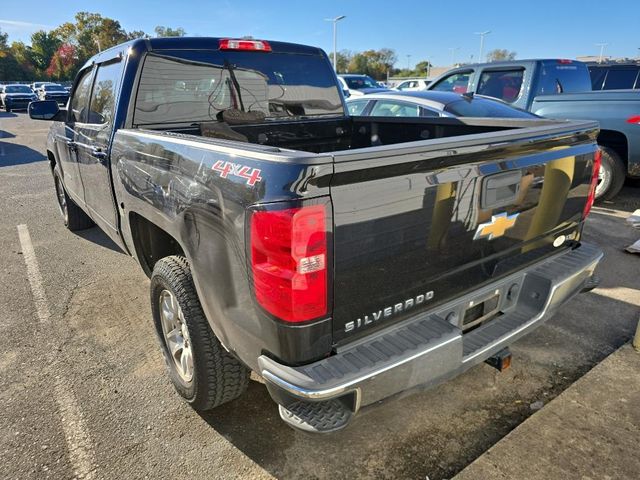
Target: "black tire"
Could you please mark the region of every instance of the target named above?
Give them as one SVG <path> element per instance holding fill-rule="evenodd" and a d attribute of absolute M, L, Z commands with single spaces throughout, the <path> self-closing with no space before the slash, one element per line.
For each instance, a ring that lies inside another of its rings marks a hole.
<path fill-rule="evenodd" d="M 90 217 L 70 198 L 66 192 L 60 171 L 58 165 L 54 166 L 53 173 L 56 197 L 60 213 L 63 219 L 65 226 L 71 231 L 77 231 L 86 229 L 92 227 L 94 224 Z"/>
<path fill-rule="evenodd" d="M 626 175 L 626 168 L 624 163 L 620 157 L 615 151 L 608 147 L 600 146 L 602 153 L 602 162 L 601 169 L 606 177 L 600 180 L 596 189 L 596 200 L 611 200 L 618 194 L 623 187 Z"/>
<path fill-rule="evenodd" d="M 5 105 L 5 110 L 8 114 L 9 113 L 11 112 L 11 108 Z"/>
<path fill-rule="evenodd" d="M 155 264 L 151 278 L 150 293 L 153 319 L 171 380 L 177 392 L 195 409 L 199 411 L 209 410 L 239 397 L 248 387 L 250 371 L 224 348 L 212 331 L 202 309 L 194 286 L 191 272 L 187 260 L 181 256 L 169 256 L 161 259 Z M 181 309 L 182 316 L 188 332 L 188 341 L 192 355 L 192 377 L 187 381 L 179 374 L 177 363 L 169 350 L 162 324 L 160 303 L 165 291 L 172 293 Z"/>

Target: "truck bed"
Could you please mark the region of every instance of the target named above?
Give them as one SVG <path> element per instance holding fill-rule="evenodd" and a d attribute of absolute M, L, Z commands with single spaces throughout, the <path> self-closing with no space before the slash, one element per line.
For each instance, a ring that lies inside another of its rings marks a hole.
<path fill-rule="evenodd" d="M 559 248 L 571 248 L 579 239 L 582 214 L 589 188 L 597 125 L 593 122 L 480 119 L 406 119 L 357 117 L 341 119 L 233 127 L 256 142 L 241 142 L 201 137 L 196 127 L 165 131 L 122 129 L 116 133 L 111 155 L 116 197 L 131 215 L 145 217 L 187 246 L 196 285 L 208 318 L 223 344 L 238 346 L 237 355 L 250 365 L 264 351 L 286 363 L 299 364 L 324 356 L 339 344 L 353 341 L 366 332 L 393 323 L 442 303 L 484 283 L 495 280 L 558 251 L 553 242 L 559 235 L 568 240 Z M 247 213 L 257 206 L 284 202 L 303 203 L 327 198 L 330 211 L 331 275 L 329 315 L 295 328 L 261 310 L 254 302 L 249 265 Z M 516 179 L 518 194 L 482 209 L 480 195 L 487 178 L 506 175 Z M 515 227 L 494 240 L 474 238 L 480 226 L 499 213 L 520 216 Z M 251 186 L 248 179 L 223 169 L 229 163 L 259 174 L 260 180 Z M 124 236 L 136 236 L 123 224 Z M 419 295 L 433 296 L 418 305 Z"/>

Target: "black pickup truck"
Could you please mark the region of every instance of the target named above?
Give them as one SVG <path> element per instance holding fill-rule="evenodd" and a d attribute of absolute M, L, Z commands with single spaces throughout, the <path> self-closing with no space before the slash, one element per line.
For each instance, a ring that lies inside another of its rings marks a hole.
<path fill-rule="evenodd" d="M 31 118 L 54 121 L 46 147 L 62 217 L 71 231 L 96 224 L 124 250 L 133 256 L 149 276 L 153 319 L 172 380 L 178 392 L 196 409 L 207 410 L 238 397 L 247 387 L 251 369 L 262 377 L 284 420 L 294 427 L 320 433 L 343 428 L 360 408 L 414 387 L 435 385 L 483 361 L 505 356 L 507 346 L 542 323 L 573 295 L 595 287 L 593 273 L 603 254 L 597 247 L 581 242 L 581 229 L 593 202 L 600 157 L 595 141 L 598 131 L 596 122 L 531 119 L 349 117 L 342 92 L 326 54 L 318 48 L 263 40 L 203 38 L 166 38 L 134 41 L 100 53 L 81 69 L 73 87 L 68 109 L 61 111 L 55 101 L 32 102 L 29 107 Z"/>

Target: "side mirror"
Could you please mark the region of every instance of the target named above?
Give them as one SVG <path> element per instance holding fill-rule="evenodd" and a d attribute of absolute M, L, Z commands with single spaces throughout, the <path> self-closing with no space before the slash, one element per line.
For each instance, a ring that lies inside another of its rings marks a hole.
<path fill-rule="evenodd" d="M 57 101 L 53 100 L 46 100 L 42 101 L 34 101 L 29 103 L 28 112 L 31 119 L 42 120 L 60 121 L 64 119 L 64 114 L 65 110 L 61 110 L 58 105 Z"/>

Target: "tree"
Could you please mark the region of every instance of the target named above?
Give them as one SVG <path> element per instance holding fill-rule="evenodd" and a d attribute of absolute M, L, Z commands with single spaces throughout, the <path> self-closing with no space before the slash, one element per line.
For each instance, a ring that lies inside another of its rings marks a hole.
<path fill-rule="evenodd" d="M 54 54 L 46 71 L 47 74 L 50 78 L 58 80 L 68 80 L 73 78 L 76 72 L 78 61 L 77 54 L 77 50 L 75 46 L 69 43 L 63 43 Z"/>
<path fill-rule="evenodd" d="M 514 60 L 517 54 L 517 53 L 513 51 L 509 51 L 505 49 L 495 49 L 487 53 L 487 62 L 492 62 Z"/>
<path fill-rule="evenodd" d="M 337 66 L 336 71 L 339 73 L 345 73 L 348 71 L 348 67 L 350 62 L 353 57 L 353 52 L 346 50 L 341 50 L 343 51 L 337 52 L 336 59 Z"/>
<path fill-rule="evenodd" d="M 31 35 L 31 45 L 29 57 L 33 66 L 38 73 L 44 72 L 47 69 L 51 62 L 52 57 L 62 44 L 62 41 L 52 32 L 47 32 L 43 30 L 39 30 Z"/>
<path fill-rule="evenodd" d="M 393 66 L 397 60 L 397 56 L 393 50 L 384 48 L 380 50 L 369 50 L 354 54 L 349 61 L 348 68 L 348 73 L 359 73 L 368 75 L 378 80 L 382 80 L 386 78 L 388 72 L 392 70 Z"/>
<path fill-rule="evenodd" d="M 185 30 L 181 27 L 174 29 L 170 27 L 160 26 L 156 26 L 154 30 L 157 37 L 182 37 L 186 35 Z"/>
<path fill-rule="evenodd" d="M 127 33 L 127 36 L 128 40 L 133 40 L 141 38 L 147 38 L 151 37 L 145 32 L 140 30 L 135 30 Z"/>
<path fill-rule="evenodd" d="M 27 74 L 23 67 L 16 59 L 11 48 L 8 46 L 8 34 L 0 31 L 0 81 L 5 81 L 22 80 L 26 79 Z"/>
<path fill-rule="evenodd" d="M 127 34 L 118 21 L 106 17 L 102 17 L 100 14 L 87 12 L 78 12 L 75 16 L 75 23 L 67 22 L 59 26 L 53 33 L 63 42 L 75 46 L 79 65 L 83 63 L 89 58 L 97 53 L 127 40 L 128 38 Z"/>

